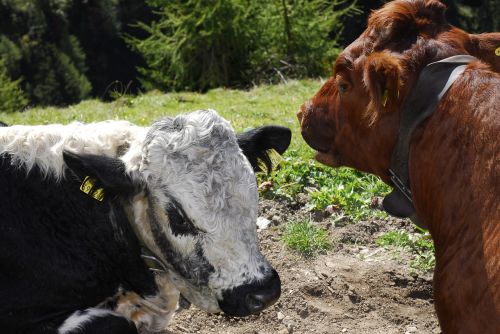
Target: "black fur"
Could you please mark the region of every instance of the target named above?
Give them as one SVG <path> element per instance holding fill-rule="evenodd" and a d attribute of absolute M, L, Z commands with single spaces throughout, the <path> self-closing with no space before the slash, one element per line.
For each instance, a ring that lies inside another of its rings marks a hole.
<path fill-rule="evenodd" d="M 21 333 L 52 333 L 73 311 L 97 305 L 116 293 L 119 287 L 145 295 L 154 295 L 157 290 L 153 276 L 140 257 L 140 248 L 136 237 L 128 223 L 122 207 L 113 199 L 100 202 L 78 190 L 81 182 L 69 176 L 58 184 L 49 178 L 43 178 L 36 167 L 27 174 L 11 165 L 9 155 L 3 154 L 0 159 L 0 333 L 10 334 Z"/>
<path fill-rule="evenodd" d="M 256 172 L 261 170 L 259 166 L 258 159 L 262 160 L 266 166 L 268 171 L 271 171 L 272 167 L 272 163 L 266 151 L 270 149 L 275 149 L 279 154 L 283 154 L 289 146 L 291 139 L 291 132 L 288 128 L 280 126 L 263 126 L 238 134 L 237 137 L 238 144 Z"/>
<path fill-rule="evenodd" d="M 63 157 L 66 164 L 81 182 L 87 175 L 97 179 L 96 187 L 100 187 L 105 188 L 106 192 L 124 197 L 133 195 L 139 191 L 141 187 L 140 183 L 135 185 L 130 176 L 125 171 L 125 165 L 120 159 L 104 156 L 88 154 L 75 154 L 65 150 L 63 153 Z"/>

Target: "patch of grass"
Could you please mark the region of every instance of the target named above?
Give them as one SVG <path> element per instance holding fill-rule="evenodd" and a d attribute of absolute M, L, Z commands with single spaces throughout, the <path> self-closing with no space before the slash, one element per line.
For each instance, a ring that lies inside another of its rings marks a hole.
<path fill-rule="evenodd" d="M 323 229 L 313 224 L 309 221 L 305 220 L 306 221 L 297 222 L 288 224 L 282 238 L 282 240 L 288 248 L 296 251 L 306 257 L 310 257 L 330 248 L 331 244 L 328 238 L 327 232 Z"/>
<path fill-rule="evenodd" d="M 400 250 L 401 249 L 406 249 L 411 252 L 412 258 L 410 261 L 410 268 L 424 272 L 429 272 L 433 270 L 435 266 L 434 245 L 429 233 L 423 230 L 420 230 L 421 233 L 412 237 L 407 232 L 401 231 L 391 231 L 386 233 L 378 238 L 377 238 L 376 243 L 380 246 L 390 249 Z"/>
<path fill-rule="evenodd" d="M 401 231 L 389 231 L 381 236 L 376 240 L 376 244 L 383 247 L 400 247 L 402 248 L 411 246 L 411 242 L 409 234 L 405 232 Z"/>

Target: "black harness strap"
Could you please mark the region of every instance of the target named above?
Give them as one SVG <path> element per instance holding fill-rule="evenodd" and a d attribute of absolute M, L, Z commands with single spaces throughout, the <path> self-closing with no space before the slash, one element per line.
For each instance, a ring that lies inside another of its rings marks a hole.
<path fill-rule="evenodd" d="M 470 62 L 477 58 L 467 55 L 457 55 L 429 64 L 422 70 L 416 83 L 410 94 L 404 102 L 401 113 L 400 127 L 397 141 L 393 152 L 389 171 L 393 185 L 393 191 L 383 199 L 383 208 L 391 215 L 402 218 L 409 218 L 418 226 L 426 228 L 416 215 L 412 200 L 409 176 L 409 164 L 410 144 L 414 130 L 427 118 L 431 115 L 444 95 Z"/>

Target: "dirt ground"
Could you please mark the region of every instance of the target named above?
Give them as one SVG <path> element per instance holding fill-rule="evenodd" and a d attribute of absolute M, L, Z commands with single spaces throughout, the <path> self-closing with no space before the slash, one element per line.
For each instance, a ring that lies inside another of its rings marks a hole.
<path fill-rule="evenodd" d="M 207 314 L 193 306 L 176 314 L 169 327 L 169 334 L 179 333 L 278 334 L 301 333 L 368 333 L 372 334 L 413 333 L 440 333 L 433 307 L 431 274 L 413 273 L 408 266 L 408 256 L 403 253 L 395 253 L 375 245 L 375 239 L 380 235 L 391 230 L 403 229 L 410 233 L 414 232 L 410 222 L 394 219 L 383 219 L 353 224 L 342 222 L 332 223 L 332 218 L 324 217 L 323 213 L 310 214 L 300 203 L 286 204 L 269 200 L 261 200 L 260 215 L 272 221 L 272 226 L 258 232 L 263 252 L 279 273 L 282 281 L 282 295 L 277 303 L 259 315 L 243 318 L 234 318 L 217 314 Z M 327 228 L 333 244 L 332 249 L 311 259 L 305 259 L 285 248 L 279 238 L 286 222 L 297 221 L 308 217 Z"/>

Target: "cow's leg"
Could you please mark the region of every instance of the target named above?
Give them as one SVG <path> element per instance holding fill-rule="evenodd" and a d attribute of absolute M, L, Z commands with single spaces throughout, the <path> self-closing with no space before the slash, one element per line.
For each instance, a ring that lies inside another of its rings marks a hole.
<path fill-rule="evenodd" d="M 58 330 L 58 334 L 138 334 L 135 324 L 119 314 L 110 310 L 93 308 L 91 308 L 81 311 L 77 311 L 67 318 Z"/>

